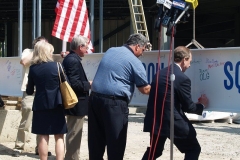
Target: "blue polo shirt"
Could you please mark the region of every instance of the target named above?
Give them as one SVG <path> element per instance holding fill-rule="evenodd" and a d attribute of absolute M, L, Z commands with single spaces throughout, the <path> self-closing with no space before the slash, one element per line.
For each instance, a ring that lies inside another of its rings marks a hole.
<path fill-rule="evenodd" d="M 92 84 L 92 91 L 103 94 L 128 97 L 129 101 L 131 100 L 133 92 L 136 84 L 136 87 L 140 87 L 148 85 L 145 68 L 144 67 L 142 63 L 134 54 L 131 48 L 126 45 L 125 46 L 119 47 L 113 47 L 107 50 L 102 59 L 100 63 Z"/>

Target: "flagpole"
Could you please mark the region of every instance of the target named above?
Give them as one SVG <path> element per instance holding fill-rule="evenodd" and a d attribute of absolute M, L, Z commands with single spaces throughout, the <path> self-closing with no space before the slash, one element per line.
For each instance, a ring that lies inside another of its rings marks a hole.
<path fill-rule="evenodd" d="M 92 42 L 93 46 L 94 44 L 94 33 L 95 35 L 94 30 L 94 0 L 90 0 L 90 24 L 91 38 L 90 38 Z"/>
<path fill-rule="evenodd" d="M 103 53 L 103 0 L 100 0 L 100 2 L 99 9 L 100 7 L 99 12 L 99 19 L 100 25 L 99 23 L 100 27 L 99 25 L 100 28 L 99 31 L 100 29 L 99 34 L 99 52 L 102 53 Z"/>
<path fill-rule="evenodd" d="M 37 0 L 37 20 L 36 18 L 37 22 L 37 37 L 41 36 L 41 16 L 42 12 L 41 14 L 42 8 L 42 0 Z"/>
<path fill-rule="evenodd" d="M 22 43 L 23 27 L 23 1 L 19 0 L 18 5 L 18 9 L 19 7 L 18 12 L 18 55 L 20 58 L 22 51 Z"/>
<path fill-rule="evenodd" d="M 33 2 L 32 6 L 33 10 L 32 8 L 32 42 L 36 37 L 36 0 L 33 0 L 32 4 Z"/>
<path fill-rule="evenodd" d="M 67 42 L 66 41 L 62 41 L 62 52 L 66 52 L 66 48 Z"/>

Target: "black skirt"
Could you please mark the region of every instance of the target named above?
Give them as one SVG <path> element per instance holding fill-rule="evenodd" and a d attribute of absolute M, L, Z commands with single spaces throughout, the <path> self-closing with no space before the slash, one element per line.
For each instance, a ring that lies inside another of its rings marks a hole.
<path fill-rule="evenodd" d="M 46 135 L 63 134 L 67 133 L 67 128 L 64 111 L 62 108 L 58 108 L 58 109 L 45 110 L 39 111 L 33 111 L 32 128 L 32 133 L 37 134 Z"/>

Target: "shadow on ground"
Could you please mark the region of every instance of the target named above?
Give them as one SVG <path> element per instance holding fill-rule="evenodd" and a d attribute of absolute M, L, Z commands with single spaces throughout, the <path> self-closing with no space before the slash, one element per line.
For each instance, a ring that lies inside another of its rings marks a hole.
<path fill-rule="evenodd" d="M 239 124 L 233 124 L 235 123 L 229 124 L 226 125 L 226 121 L 225 123 L 221 121 L 215 121 L 214 123 L 200 122 L 196 122 L 192 124 L 195 124 L 194 128 L 199 129 L 205 130 L 217 132 L 223 132 L 233 134 L 240 135 L 240 131 Z"/>
<path fill-rule="evenodd" d="M 18 157 L 14 156 L 16 152 L 12 149 L 5 146 L 1 144 L 0 145 L 0 156 L 9 156 L 13 157 L 13 159 Z M 29 157 L 35 159 L 39 159 L 39 156 L 34 153 L 22 152 L 24 153 L 20 153 L 19 156 L 19 157 Z M 53 156 L 48 157 L 48 160 L 55 160 L 56 158 L 56 157 L 52 155 Z M 25 158 L 21 158 L 23 159 Z"/>

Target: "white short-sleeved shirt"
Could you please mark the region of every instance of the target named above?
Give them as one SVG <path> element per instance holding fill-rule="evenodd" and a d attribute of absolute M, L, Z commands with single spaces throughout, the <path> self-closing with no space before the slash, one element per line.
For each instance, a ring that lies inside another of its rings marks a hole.
<path fill-rule="evenodd" d="M 30 64 L 25 66 L 24 65 L 23 72 L 23 80 L 21 88 L 21 91 L 26 91 L 26 85 L 28 81 L 28 76 Z M 23 53 L 22 51 L 21 59 L 25 58 L 27 56 L 33 52 L 33 50 L 31 49 L 26 48 L 28 49 L 24 49 Z"/>

